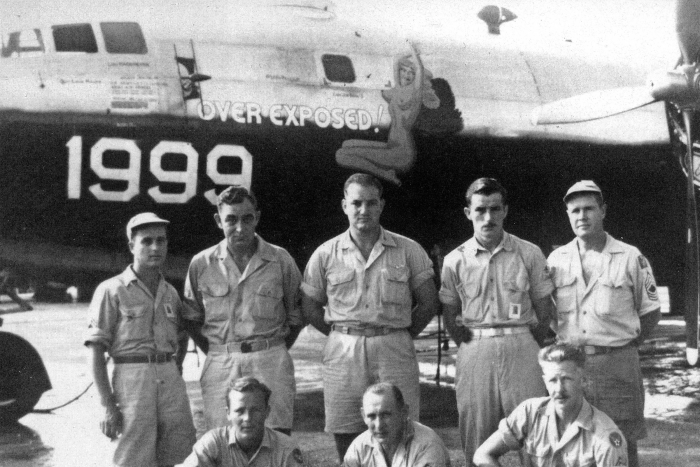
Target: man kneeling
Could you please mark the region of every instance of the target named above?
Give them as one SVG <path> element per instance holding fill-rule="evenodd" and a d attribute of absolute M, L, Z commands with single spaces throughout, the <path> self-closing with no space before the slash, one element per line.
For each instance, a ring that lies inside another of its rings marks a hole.
<path fill-rule="evenodd" d="M 405 403 L 401 391 L 394 384 L 383 382 L 368 387 L 364 394 L 361 412 L 368 430 L 358 436 L 351 444 L 344 458 L 344 467 L 378 466 L 397 467 L 450 467 L 450 460 L 448 452 L 442 440 L 431 428 L 411 420 L 408 416 L 408 407 Z"/>
<path fill-rule="evenodd" d="M 265 427 L 265 421 L 270 413 L 269 401 L 271 393 L 270 389 L 253 377 L 244 377 L 232 381 L 227 396 L 227 404 L 229 425 L 211 430 L 203 435 L 201 439 L 194 445 L 193 452 L 182 465 L 188 467 L 296 467 L 304 465 L 302 455 L 295 441 L 290 437 L 277 431 Z"/>
<path fill-rule="evenodd" d="M 506 452 L 523 448 L 534 465 L 539 467 L 564 465 L 579 466 L 595 465 L 599 467 L 628 466 L 626 442 L 619 429 L 608 416 L 588 403 L 583 397 L 585 355 L 579 348 L 564 344 L 555 344 L 540 350 L 539 361 L 550 397 L 528 399 L 521 404 L 506 418 L 501 421 L 498 429 L 476 451 L 473 461 L 477 467 L 500 466 L 498 458 Z"/>

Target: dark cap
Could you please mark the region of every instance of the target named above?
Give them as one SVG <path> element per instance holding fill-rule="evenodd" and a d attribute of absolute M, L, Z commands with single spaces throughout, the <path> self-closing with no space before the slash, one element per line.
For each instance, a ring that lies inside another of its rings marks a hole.
<path fill-rule="evenodd" d="M 581 180 L 570 187 L 566 193 L 563 199 L 566 204 L 571 195 L 579 193 L 595 193 L 599 194 L 602 199 L 602 191 L 596 183 L 591 180 Z"/>
<path fill-rule="evenodd" d="M 131 218 L 127 224 L 126 229 L 126 234 L 128 239 L 131 240 L 132 239 L 133 229 L 143 225 L 150 224 L 155 224 L 166 225 L 170 223 L 169 221 L 158 217 L 155 213 L 148 212 L 138 214 Z"/>

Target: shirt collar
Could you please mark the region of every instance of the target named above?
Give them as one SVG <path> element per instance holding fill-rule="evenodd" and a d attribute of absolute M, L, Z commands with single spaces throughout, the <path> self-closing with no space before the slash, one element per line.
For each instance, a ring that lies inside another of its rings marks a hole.
<path fill-rule="evenodd" d="M 262 441 L 256 453 L 263 447 L 269 448 L 271 449 L 272 444 L 270 434 L 267 428 L 265 427 Z M 228 444 L 231 446 L 236 445 L 237 447 L 238 443 L 235 434 L 235 430 L 230 425 L 226 427 L 228 432 Z"/>
<path fill-rule="evenodd" d="M 382 245 L 392 247 L 396 247 L 397 245 L 394 238 L 382 227 L 380 227 L 380 235 L 376 243 L 381 243 Z M 357 248 L 351 237 L 349 229 L 345 231 L 340 240 L 340 248 L 345 249 Z"/>
<path fill-rule="evenodd" d="M 122 281 L 126 285 L 130 284 L 134 282 L 139 282 L 139 279 L 133 269 L 133 263 L 125 269 L 120 276 Z M 160 280 L 163 278 L 162 273 L 159 272 L 159 288 L 160 286 Z"/>
<path fill-rule="evenodd" d="M 413 439 L 415 435 L 415 429 L 414 424 L 410 417 L 407 417 L 404 432 L 402 438 L 397 448 L 397 452 L 402 446 L 406 447 Z M 382 452 L 382 448 L 379 442 L 370 434 L 372 448 L 376 450 L 381 453 Z"/>
<path fill-rule="evenodd" d="M 138 281 L 138 278 L 133 270 L 133 265 L 129 265 L 123 272 L 121 275 L 123 282 L 127 285 L 133 282 Z"/>
<path fill-rule="evenodd" d="M 606 232 L 606 242 L 604 247 L 601 253 L 609 254 L 624 253 L 624 249 L 619 241 Z M 566 245 L 565 251 L 572 254 L 574 253 L 578 254 L 578 238 L 574 238 L 573 240 Z"/>
<path fill-rule="evenodd" d="M 469 252 L 474 256 L 476 256 L 480 250 L 485 252 L 489 251 L 484 247 L 477 241 L 476 237 L 473 237 L 468 240 L 465 245 L 465 250 Z M 508 251 L 512 251 L 514 248 L 514 242 L 511 235 L 504 231 L 502 240 L 499 244 L 493 251 L 496 252 L 502 249 Z"/>
<path fill-rule="evenodd" d="M 584 397 L 579 413 L 573 423 L 574 424 L 579 426 L 583 429 L 590 431 L 593 429 L 593 408 Z M 556 415 L 553 398 L 552 400 L 551 397 L 546 409 L 547 416 L 550 417 L 551 423 L 556 423 Z"/>
<path fill-rule="evenodd" d="M 255 236 L 257 240 L 257 248 L 252 257 L 258 256 L 265 261 L 276 261 L 275 252 L 271 245 L 256 233 Z M 217 246 L 215 252 L 215 256 L 221 260 L 225 260 L 229 255 L 227 240 L 224 238 Z"/>

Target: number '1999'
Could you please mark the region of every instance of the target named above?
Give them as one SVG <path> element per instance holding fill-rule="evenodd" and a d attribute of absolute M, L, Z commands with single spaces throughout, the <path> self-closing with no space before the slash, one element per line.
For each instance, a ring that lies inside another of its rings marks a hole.
<path fill-rule="evenodd" d="M 126 188 L 122 190 L 107 190 L 99 182 L 87 188 L 99 201 L 128 202 L 140 193 L 142 154 L 135 141 L 128 139 L 102 137 L 90 149 L 90 167 L 97 177 L 104 181 L 108 180 L 126 182 Z M 198 170 L 198 153 L 190 143 L 178 141 L 160 141 L 150 152 L 150 171 L 159 182 L 183 184 L 184 189 L 178 193 L 163 193 L 158 185 L 146 190 L 157 203 L 184 204 L 197 194 Z M 243 146 L 221 144 L 214 147 L 206 156 L 206 173 L 215 185 L 240 185 L 250 188 L 252 176 L 252 156 Z M 76 135 L 71 138 L 66 145 L 68 149 L 68 168 L 67 187 L 68 199 L 80 199 L 82 191 L 82 162 L 83 140 L 82 136 Z M 186 157 L 186 170 L 164 170 L 162 166 L 163 156 L 167 154 L 179 154 Z M 124 168 L 106 167 L 104 163 L 104 153 L 117 151 L 128 154 L 128 165 Z M 234 158 L 240 160 L 240 173 L 221 174 L 218 170 L 220 158 Z M 205 191 L 204 195 L 212 204 L 216 204 L 216 195 L 214 189 Z"/>

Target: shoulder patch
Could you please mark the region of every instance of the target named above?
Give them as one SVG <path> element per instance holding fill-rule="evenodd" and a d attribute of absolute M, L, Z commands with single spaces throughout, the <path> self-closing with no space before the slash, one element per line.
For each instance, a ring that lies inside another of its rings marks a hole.
<path fill-rule="evenodd" d="M 658 301 L 658 292 L 655 283 L 654 279 L 649 271 L 647 273 L 645 279 L 645 289 L 649 299 L 653 301 Z"/>
<path fill-rule="evenodd" d="M 645 257 L 642 255 L 641 255 L 637 258 L 639 266 L 641 269 L 645 269 L 649 267 L 649 264 Z"/>
<path fill-rule="evenodd" d="M 621 447 L 622 445 L 622 437 L 620 433 L 616 432 L 612 432 L 609 436 L 609 440 L 611 444 L 615 447 Z"/>
<path fill-rule="evenodd" d="M 302 464 L 304 463 L 302 454 L 300 450 L 301 449 L 295 448 L 292 453 L 292 455 L 294 459 L 298 464 Z"/>
<path fill-rule="evenodd" d="M 463 245 L 459 247 L 458 246 L 457 251 L 462 252 L 463 252 L 465 247 Z"/>

